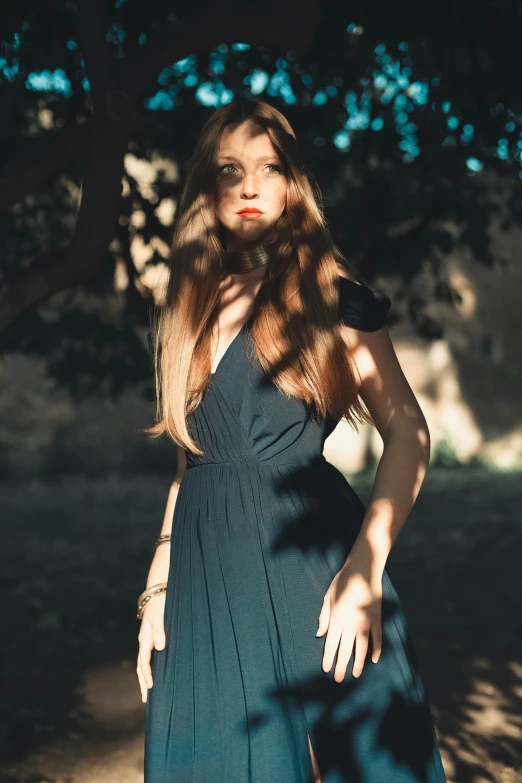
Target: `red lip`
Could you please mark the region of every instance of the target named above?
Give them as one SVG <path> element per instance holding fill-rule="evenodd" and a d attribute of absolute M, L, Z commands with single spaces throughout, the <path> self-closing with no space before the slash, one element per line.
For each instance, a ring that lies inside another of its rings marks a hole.
<path fill-rule="evenodd" d="M 263 214 L 259 209 L 255 208 L 245 208 L 238 212 L 237 214 Z"/>

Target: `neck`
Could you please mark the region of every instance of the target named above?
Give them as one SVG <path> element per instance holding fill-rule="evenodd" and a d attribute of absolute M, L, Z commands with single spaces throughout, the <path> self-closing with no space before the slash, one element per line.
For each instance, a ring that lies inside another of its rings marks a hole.
<path fill-rule="evenodd" d="M 257 268 L 266 266 L 277 252 L 277 242 L 276 235 L 272 229 L 254 241 L 245 239 L 232 235 L 227 236 L 226 241 L 226 248 L 223 258 L 223 271 L 225 275 L 247 274 Z"/>
<path fill-rule="evenodd" d="M 246 273 L 267 264 L 271 256 L 271 247 L 261 243 L 246 250 L 238 251 L 228 251 L 225 253 L 224 260 L 225 267 L 228 274 L 237 274 Z"/>

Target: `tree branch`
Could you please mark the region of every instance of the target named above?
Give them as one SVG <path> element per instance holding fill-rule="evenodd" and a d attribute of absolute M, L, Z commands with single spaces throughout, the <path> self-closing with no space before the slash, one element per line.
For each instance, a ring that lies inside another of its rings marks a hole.
<path fill-rule="evenodd" d="M 97 0 L 79 0 L 79 29 L 81 40 L 81 48 L 85 65 L 85 70 L 89 80 L 95 105 L 103 106 L 103 99 L 108 90 L 114 87 L 106 35 L 109 26 L 109 22 L 106 11 L 106 4 Z"/>
<path fill-rule="evenodd" d="M 75 125 L 68 130 L 59 133 L 53 146 L 39 151 L 37 156 L 24 164 L 7 168 L 0 178 L 0 213 L 7 210 L 14 204 L 23 199 L 27 194 L 37 190 L 66 169 L 69 164 L 84 150 L 89 138 L 89 122 L 82 125 Z"/>
<path fill-rule="evenodd" d="M 110 123 L 101 118 L 93 122 L 93 132 L 85 169 L 82 191 L 82 200 L 74 234 L 69 246 L 43 254 L 28 267 L 7 282 L 0 296 L 0 334 L 4 331 L 18 318 L 30 309 L 56 292 L 89 282 L 95 275 L 105 260 L 108 246 L 113 236 L 120 206 L 121 188 L 124 156 L 133 127 L 123 123 Z"/>

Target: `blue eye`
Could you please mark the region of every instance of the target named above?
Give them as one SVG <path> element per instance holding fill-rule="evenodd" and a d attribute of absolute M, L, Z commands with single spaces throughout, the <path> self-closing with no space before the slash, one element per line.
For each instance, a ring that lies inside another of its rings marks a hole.
<path fill-rule="evenodd" d="M 223 170 L 230 166 L 233 167 L 233 164 L 229 163 L 230 164 L 225 164 L 222 166 L 221 167 L 219 171 L 221 173 L 226 173 Z"/>
<path fill-rule="evenodd" d="M 234 164 L 230 163 L 221 166 L 219 170 L 219 174 L 227 174 L 232 173 L 229 171 L 225 171 L 228 167 L 235 169 Z M 280 164 L 275 163 L 267 164 L 266 169 L 271 167 L 277 172 L 281 173 L 281 168 Z M 272 173 L 274 172 L 269 172 Z"/>

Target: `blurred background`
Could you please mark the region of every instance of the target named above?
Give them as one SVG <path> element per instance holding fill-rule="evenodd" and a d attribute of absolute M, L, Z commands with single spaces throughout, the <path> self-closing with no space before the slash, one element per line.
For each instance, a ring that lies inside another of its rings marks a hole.
<path fill-rule="evenodd" d="M 5 599 L 1 625 L 0 782 L 7 783 L 138 783 L 142 781 L 144 712 L 135 671 L 138 629 L 134 604 L 144 585 L 175 465 L 175 446 L 142 433 L 154 418 L 153 375 L 147 337 L 150 313 L 159 295 L 180 190 L 197 134 L 211 111 L 238 95 L 259 96 L 279 108 L 292 124 L 310 170 L 321 188 L 325 213 L 335 242 L 369 282 L 392 299 L 389 328 L 399 360 L 426 416 L 432 437 L 431 466 L 417 501 L 391 555 L 388 566 L 406 611 L 432 708 L 449 783 L 515 783 L 522 780 L 522 677 L 520 560 L 522 481 L 522 306 L 522 94 L 520 89 L 522 5 L 494 0 L 429 4 L 275 0 L 246 6 L 236 0 L 189 2 L 115 0 L 7 1 L 0 26 L 1 167 L 0 180 L 0 575 Z M 364 426 L 357 434 L 342 422 L 327 442 L 325 452 L 367 502 L 383 442 L 376 431 Z"/>

